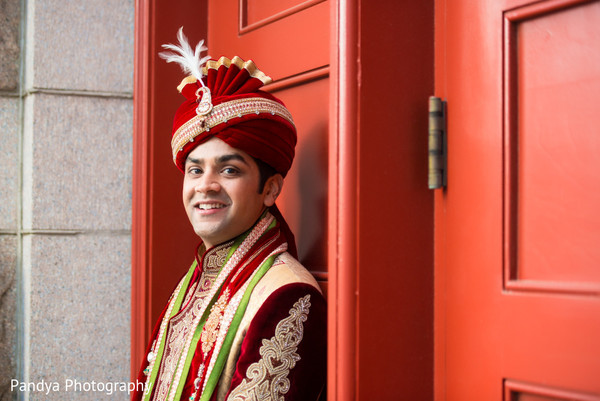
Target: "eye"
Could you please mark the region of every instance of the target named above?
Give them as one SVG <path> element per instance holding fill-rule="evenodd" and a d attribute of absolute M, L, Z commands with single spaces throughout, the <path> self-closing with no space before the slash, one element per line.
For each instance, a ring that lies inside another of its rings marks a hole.
<path fill-rule="evenodd" d="M 190 175 L 199 175 L 203 172 L 201 168 L 194 166 L 187 168 L 187 173 Z"/>
<path fill-rule="evenodd" d="M 229 166 L 222 169 L 222 173 L 227 176 L 235 176 L 239 175 L 240 171 L 237 168 Z"/>

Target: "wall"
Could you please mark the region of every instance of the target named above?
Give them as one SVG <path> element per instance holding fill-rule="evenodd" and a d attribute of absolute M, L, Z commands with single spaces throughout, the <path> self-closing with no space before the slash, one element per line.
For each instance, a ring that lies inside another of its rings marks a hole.
<path fill-rule="evenodd" d="M 17 329 L 16 309 L 17 305 L 17 265 L 19 257 L 19 204 L 19 156 L 20 118 L 19 77 L 21 10 L 21 0 L 0 0 L 0 400 L 12 400 L 16 394 L 10 394 L 10 378 L 16 377 Z"/>
<path fill-rule="evenodd" d="M 0 399 L 89 400 L 128 398 L 126 391 L 108 395 L 108 388 L 99 392 L 66 390 L 66 380 L 88 383 L 129 382 L 132 128 L 133 40 L 134 0 L 0 0 L 1 30 L 0 58 L 0 236 Z M 13 378 L 39 386 L 31 392 L 11 390 L 9 381 Z M 40 383 L 50 385 L 50 391 L 40 391 Z"/>

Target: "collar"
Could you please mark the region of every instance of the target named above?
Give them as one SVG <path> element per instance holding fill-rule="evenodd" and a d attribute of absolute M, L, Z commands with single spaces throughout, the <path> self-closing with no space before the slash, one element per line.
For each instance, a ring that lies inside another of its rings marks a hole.
<path fill-rule="evenodd" d="M 235 241 L 235 238 L 224 243 L 215 246 L 207 250 L 205 248 L 204 244 L 201 242 L 197 248 L 196 255 L 197 266 L 195 273 L 219 271 L 225 263 L 228 255 Z"/>

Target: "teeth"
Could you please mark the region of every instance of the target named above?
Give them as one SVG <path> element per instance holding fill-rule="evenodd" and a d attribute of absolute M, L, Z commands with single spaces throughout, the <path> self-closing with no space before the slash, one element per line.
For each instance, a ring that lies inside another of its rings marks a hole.
<path fill-rule="evenodd" d="M 225 205 L 221 204 L 202 204 L 198 205 L 198 208 L 202 210 L 216 209 L 225 207 Z"/>

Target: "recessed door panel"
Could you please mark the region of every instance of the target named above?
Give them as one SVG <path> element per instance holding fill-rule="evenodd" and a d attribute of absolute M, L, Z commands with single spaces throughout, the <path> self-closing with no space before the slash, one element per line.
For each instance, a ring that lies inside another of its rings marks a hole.
<path fill-rule="evenodd" d="M 240 0 L 240 32 L 245 33 L 281 19 L 310 7 L 325 0 Z"/>
<path fill-rule="evenodd" d="M 535 281 L 547 287 L 554 283 L 558 287 L 585 290 L 595 289 L 600 293 L 600 217 L 598 206 L 600 202 L 600 157 L 600 135 L 594 135 L 600 125 L 600 116 L 595 105 L 600 88 L 600 47 L 588 39 L 600 36 L 600 3 L 588 3 L 549 13 L 539 6 L 522 8 L 506 13 L 506 53 L 510 59 L 505 78 L 512 85 L 507 97 L 509 122 L 506 134 L 512 146 L 508 167 L 514 170 L 509 188 L 507 201 L 513 204 L 508 216 L 514 236 L 510 237 L 512 250 L 510 271 L 512 280 Z"/>
<path fill-rule="evenodd" d="M 327 193 L 328 183 L 327 179 L 328 141 L 328 97 L 322 95 L 328 93 L 329 78 L 325 75 L 293 87 L 281 86 L 272 93 L 285 100 L 286 106 L 292 114 L 299 134 L 294 163 L 284 182 L 284 190 L 277 204 L 296 237 L 300 260 L 316 277 L 325 293 L 328 269 L 326 264 L 327 246 Z"/>
<path fill-rule="evenodd" d="M 573 391 L 566 389 L 555 388 L 550 386 L 538 384 L 526 383 L 507 379 L 504 384 L 505 394 L 504 401 L 599 401 L 600 397 L 587 393 Z"/>
<path fill-rule="evenodd" d="M 245 5 L 238 0 L 222 0 L 220 1 L 209 1 L 209 15 L 208 38 L 209 53 L 213 57 L 224 55 L 237 55 L 244 59 L 254 59 L 259 67 L 270 75 L 276 81 L 330 65 L 329 64 L 329 1 L 313 1 L 294 7 L 292 1 L 286 2 L 285 12 L 277 14 L 278 7 L 255 17 L 256 23 L 252 25 L 245 23 L 241 17 Z"/>

